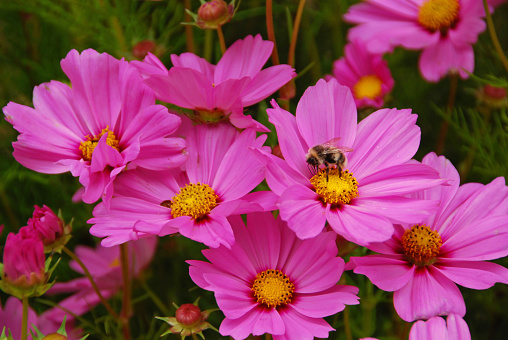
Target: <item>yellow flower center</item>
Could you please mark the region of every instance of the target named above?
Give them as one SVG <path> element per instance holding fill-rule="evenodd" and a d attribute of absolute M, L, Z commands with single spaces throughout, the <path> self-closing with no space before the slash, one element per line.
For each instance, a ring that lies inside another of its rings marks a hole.
<path fill-rule="evenodd" d="M 355 98 L 360 99 L 367 98 L 374 99 L 380 96 L 382 92 L 382 81 L 375 75 L 368 75 L 360 78 L 353 88 L 353 91 Z"/>
<path fill-rule="evenodd" d="M 79 147 L 79 150 L 82 151 L 83 159 L 87 161 L 91 161 L 93 152 L 98 143 L 99 139 L 106 133 L 108 133 L 107 139 L 106 143 L 118 151 L 120 151 L 119 145 L 119 141 L 116 137 L 113 132 L 109 130 L 109 126 L 108 126 L 97 135 L 92 137 L 91 135 L 86 136 L 86 140 L 82 142 Z"/>
<path fill-rule="evenodd" d="M 198 122 L 207 124 L 220 122 L 226 118 L 226 114 L 222 109 L 216 108 L 210 110 L 198 108 L 194 110 L 192 118 Z"/>
<path fill-rule="evenodd" d="M 442 244 L 442 240 L 438 232 L 431 230 L 428 226 L 422 225 L 415 225 L 410 229 L 406 230 L 402 238 L 402 246 L 406 256 L 409 261 L 414 264 L 420 266 L 430 265 L 436 261 L 436 258 L 439 254 L 440 247 Z"/>
<path fill-rule="evenodd" d="M 263 304 L 269 308 L 276 307 L 290 303 L 295 289 L 294 284 L 290 281 L 289 277 L 279 270 L 270 269 L 257 274 L 251 289 L 254 293 L 254 296 L 257 300 L 257 302 Z"/>
<path fill-rule="evenodd" d="M 431 32 L 440 31 L 444 33 L 455 24 L 458 19 L 460 5 L 458 0 L 428 0 L 421 5 L 418 16 L 418 22 L 424 27 Z"/>
<path fill-rule="evenodd" d="M 310 181 L 314 188 L 316 193 L 318 194 L 324 203 L 329 203 L 332 205 L 348 204 L 353 198 L 358 197 L 357 179 L 347 170 L 339 172 L 338 168 L 329 168 L 329 172 L 327 177 L 326 168 L 320 170 L 317 174 L 312 177 Z"/>
<path fill-rule="evenodd" d="M 178 193 L 171 199 L 171 202 L 165 201 L 160 204 L 163 206 L 170 207 L 173 218 L 176 218 L 182 216 L 189 216 L 196 220 L 203 218 L 206 215 L 218 204 L 217 202 L 219 198 L 211 187 L 206 184 L 199 183 L 195 184 L 191 183 L 180 189 Z"/>

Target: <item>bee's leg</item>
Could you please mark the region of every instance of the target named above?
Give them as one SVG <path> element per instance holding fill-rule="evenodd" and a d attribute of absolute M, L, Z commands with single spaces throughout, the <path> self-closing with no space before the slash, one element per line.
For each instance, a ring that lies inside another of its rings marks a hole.
<path fill-rule="evenodd" d="M 340 166 L 337 167 L 339 172 L 339 177 L 342 177 L 342 170 Z"/>
<path fill-rule="evenodd" d="M 327 166 L 326 169 L 326 179 L 328 183 L 329 180 L 329 166 Z"/>

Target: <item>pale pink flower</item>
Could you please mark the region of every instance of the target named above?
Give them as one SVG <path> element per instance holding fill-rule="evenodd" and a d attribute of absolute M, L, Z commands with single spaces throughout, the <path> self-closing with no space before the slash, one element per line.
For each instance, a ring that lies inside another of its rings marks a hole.
<path fill-rule="evenodd" d="M 251 333 L 255 336 L 268 333 L 273 335 L 274 340 L 326 338 L 333 329 L 323 318 L 343 310 L 346 305 L 358 304 L 358 287 L 337 284 L 343 272 L 345 261 L 336 255 L 338 251 L 335 242 L 336 235 L 331 232 L 324 232 L 311 239 L 300 241 L 281 219 L 275 220 L 270 212 L 247 214 L 247 227 L 239 215 L 229 217 L 235 232 L 236 243 L 229 249 L 223 247 L 203 250 L 203 255 L 212 263 L 200 261 L 186 261 L 191 265 L 189 271 L 192 280 L 202 288 L 214 292 L 219 307 L 225 316 L 220 328 L 220 333 L 225 336 L 229 335 L 236 339 L 244 339 Z"/>
<path fill-rule="evenodd" d="M 122 272 L 119 246 L 111 247 L 104 247 L 97 245 L 95 249 L 84 246 L 80 246 L 76 247 L 75 252 L 78 257 L 85 265 L 89 271 L 104 298 L 109 299 L 119 291 L 123 286 Z M 83 315 L 101 302 L 87 277 L 82 277 L 66 282 L 57 282 L 46 294 L 62 294 L 73 293 L 72 295 L 59 302 L 58 305 L 70 311 L 76 315 Z M 129 261 L 130 268 L 129 271 L 132 279 L 138 276 L 143 269 L 149 265 L 156 250 L 157 238 L 153 237 L 148 237 L 140 240 L 128 243 Z M 61 308 L 54 308 L 47 311 L 43 314 L 45 318 L 54 322 L 60 322 L 66 314 Z M 81 274 L 84 274 L 82 268 L 75 262 L 73 261 L 68 264 L 72 269 Z M 67 319 L 74 319 L 72 315 L 67 314 Z"/>
<path fill-rule="evenodd" d="M 445 323 L 444 318 L 438 317 L 434 317 L 426 321 L 420 320 L 414 323 L 409 334 L 409 340 L 433 340 L 437 339 L 442 340 L 471 340 L 471 337 L 468 325 L 460 315 L 454 314 L 449 314 Z"/>
<path fill-rule="evenodd" d="M 7 300 L 3 308 L 0 304 L 0 333 L 5 326 L 7 335 L 9 331 L 12 335 L 13 339 L 21 339 L 22 311 L 22 302 L 18 299 L 11 296 Z M 28 309 L 28 340 L 32 340 L 30 333 L 30 331 L 34 331 L 32 325 L 34 325 L 45 335 L 56 332 L 60 327 L 64 317 L 57 321 L 50 320 L 45 317 L 46 312 L 45 312 L 38 316 L 30 306 Z M 68 339 L 72 340 L 81 338 L 81 331 L 78 329 L 73 329 L 72 322 L 66 321 L 66 331 L 68 335 Z"/>
<path fill-rule="evenodd" d="M 375 108 L 379 108 L 383 106 L 385 96 L 390 93 L 394 85 L 394 81 L 387 63 L 380 54 L 374 54 L 367 51 L 363 42 L 359 40 L 348 43 L 345 47 L 344 57 L 334 62 L 333 67 L 333 75 L 338 81 L 342 85 L 348 86 L 352 92 L 357 108 L 371 107 Z"/>
<path fill-rule="evenodd" d="M 168 71 L 162 63 L 153 55 L 149 54 L 143 62 L 131 62 L 147 77 L 146 82 L 157 94 L 157 99 L 185 108 L 195 111 L 195 118 L 205 122 L 215 122 L 228 118 L 233 125 L 239 128 L 255 127 L 258 131 L 268 131 L 263 125 L 257 122 L 249 115 L 244 115 L 243 109 L 264 99 L 279 89 L 296 75 L 293 69 L 288 65 L 277 65 L 261 70 L 273 51 L 273 42 L 263 40 L 259 34 L 254 37 L 249 36 L 232 44 L 224 54 L 216 66 L 192 53 L 184 53 L 180 55 L 171 55 L 171 59 L 174 66 Z"/>
<path fill-rule="evenodd" d="M 284 160 L 268 153 L 257 152 L 265 162 L 267 170 L 266 179 L 273 192 L 280 197 L 278 204 L 281 217 L 300 239 L 312 238 L 319 234 L 327 222 L 341 236 L 360 245 L 387 240 L 393 234 L 393 222 L 401 221 L 410 222 L 428 215 L 437 206 L 438 202 L 404 197 L 410 193 L 438 185 L 443 182 L 435 170 L 425 165 L 408 163 L 418 149 L 420 140 L 420 128 L 415 124 L 417 116 L 409 110 L 383 109 L 373 113 L 357 125 L 357 111 L 349 88 L 339 85 L 334 78 L 327 82 L 321 80 L 306 90 L 299 102 L 295 116 L 279 107 L 273 100 L 273 109 L 267 109 L 270 120 L 275 126 Z M 348 148 L 346 154 L 349 163 L 341 173 L 333 167 L 328 176 L 323 168 L 316 174 L 306 161 L 308 149 L 338 138 L 341 146 Z"/>
<path fill-rule="evenodd" d="M 61 62 L 62 69 L 70 79 L 71 86 L 57 81 L 42 84 L 34 89 L 34 108 L 10 102 L 3 110 L 7 119 L 19 133 L 18 141 L 13 143 L 15 159 L 26 167 L 39 172 L 53 174 L 70 171 L 73 176 L 77 176 L 85 189 L 82 197 L 84 202 L 92 203 L 101 198 L 111 198 L 113 188 L 112 184 L 117 175 L 123 170 L 137 167 L 158 170 L 181 165 L 187 157 L 182 151 L 185 146 L 184 139 L 168 137 L 178 128 L 181 119 L 177 116 L 170 114 L 164 106 L 156 105 L 153 91 L 146 86 L 137 70 L 125 61 L 115 59 L 106 53 L 100 54 L 90 49 L 79 53 L 73 49 Z"/>
<path fill-rule="evenodd" d="M 157 235 L 162 236 L 177 233 L 211 247 L 217 247 L 222 244 L 228 247 L 234 243 L 233 231 L 226 217 L 232 214 L 265 209 L 261 206 L 250 202 L 258 200 L 260 204 L 269 204 L 268 209 L 274 208 L 272 203 L 265 201 L 274 194 L 258 192 L 248 195 L 264 178 L 264 167 L 251 150 L 262 148 L 266 135 L 257 138 L 254 129 L 247 129 L 240 133 L 231 125 L 224 122 L 212 125 L 197 125 L 189 128 L 186 134 L 186 138 L 189 157 L 185 164 L 186 172 L 167 171 L 163 172 L 141 171 L 123 174 L 115 188 L 116 196 L 112 199 L 110 207 L 100 203 L 93 211 L 94 217 L 87 222 L 95 225 L 90 228 L 91 235 L 107 238 L 102 241 L 103 245 L 110 246 L 148 235 Z"/>
<path fill-rule="evenodd" d="M 465 303 L 456 284 L 472 289 L 486 289 L 498 282 L 508 284 L 508 269 L 497 264 L 484 261 L 500 258 L 508 255 L 508 190 L 502 177 L 496 179 L 486 185 L 470 183 L 459 186 L 460 179 L 457 171 L 450 162 L 443 157 L 430 153 L 423 159 L 423 163 L 431 166 L 440 172 L 441 176 L 449 180 L 448 185 L 434 188 L 418 193 L 419 197 L 428 200 L 440 199 L 441 203 L 428 218 L 420 218 L 415 224 L 397 225 L 391 239 L 383 243 L 372 243 L 366 247 L 381 254 L 361 257 L 352 257 L 347 268 L 354 268 L 354 272 L 365 275 L 382 290 L 394 292 L 394 305 L 397 312 L 402 319 L 409 322 L 420 319 L 427 319 L 434 316 L 455 313 L 462 317 L 465 313 Z"/>
<path fill-rule="evenodd" d="M 426 80 L 435 82 L 450 73 L 458 73 L 463 80 L 469 77 L 468 72 L 472 73 L 474 69 L 474 54 L 472 45 L 476 43 L 479 34 L 485 30 L 486 25 L 483 19 L 485 13 L 482 1 L 469 0 L 366 0 L 362 3 L 353 5 L 344 16 L 345 21 L 359 25 L 350 29 L 348 33 L 348 39 L 353 40 L 359 39 L 365 41 L 368 50 L 374 53 L 383 53 L 393 51 L 394 47 L 399 46 L 413 50 L 422 50 L 419 61 L 419 68 L 422 75 Z"/>

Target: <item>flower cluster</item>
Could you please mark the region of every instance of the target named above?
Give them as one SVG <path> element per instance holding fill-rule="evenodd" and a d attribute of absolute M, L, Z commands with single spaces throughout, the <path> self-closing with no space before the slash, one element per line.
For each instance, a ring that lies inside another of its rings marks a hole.
<path fill-rule="evenodd" d="M 201 311 L 196 302 L 178 305 L 174 316 L 156 317 L 172 327 L 158 334 L 178 334 L 183 338 L 211 329 L 238 340 L 270 333 L 274 340 L 327 338 L 338 324 L 324 319 L 360 302 L 360 291 L 344 271 L 362 275 L 382 291 L 393 292 L 393 305 L 400 319 L 414 324 L 408 339 L 470 339 L 469 329 L 464 319 L 467 307 L 458 286 L 484 290 L 498 283 L 508 284 L 508 268 L 488 261 L 508 256 L 508 188 L 502 176 L 487 184 L 461 183 L 459 173 L 449 160 L 430 151 L 420 162 L 415 159 L 423 134 L 411 109 L 385 108 L 395 83 L 383 54 L 398 46 L 421 51 L 419 67 L 424 79 L 434 82 L 451 73 L 466 79 L 474 69 L 473 45 L 485 27 L 481 2 L 470 0 L 368 0 L 350 7 L 343 18 L 356 26 L 350 29 L 342 58 L 334 61 L 332 73 L 305 89 L 293 111 L 283 87 L 296 88 L 294 67 L 277 62 L 275 43 L 255 34 L 236 41 L 225 51 L 216 65 L 194 53 L 172 54 L 169 70 L 154 53 L 156 44 L 148 40 L 138 46 L 134 55 L 141 60 L 129 61 L 90 49 L 80 52 L 72 49 L 60 64 L 70 83 L 51 81 L 34 87 L 33 107 L 10 102 L 3 109 L 6 120 L 19 132 L 12 156 L 23 166 L 46 175 L 70 172 L 82 185 L 77 194 L 86 205 L 96 203 L 88 221 L 90 234 L 102 240 L 94 247 L 77 245 L 75 254 L 67 248 L 73 226 L 45 205 L 36 207 L 26 226 L 7 236 L 0 268 L 0 289 L 22 301 L 11 298 L 0 309 L 0 324 L 15 338 L 27 339 L 27 321 L 34 325 L 32 335 L 52 332 L 69 319 L 69 338 L 81 338 L 80 318 L 102 303 L 127 340 L 132 313 L 131 286 L 155 257 L 159 237 L 171 236 L 198 246 L 206 260 L 187 259 L 189 277 L 199 288 L 212 292 L 224 318 L 217 330 L 208 319 L 213 309 Z M 233 18 L 234 4 L 216 0 L 203 2 L 194 18 L 198 27 L 218 30 Z M 69 267 L 83 276 L 66 282 L 50 282 L 54 266 L 50 266 L 51 259 L 64 253 L 72 257 Z M 71 293 L 38 316 L 28 308 L 28 297 Z M 283 100 L 272 99 L 257 112 L 246 109 L 261 102 L 279 90 Z M 118 312 L 107 302 L 122 290 L 122 312 Z M 146 293 L 165 314 L 171 313 L 146 285 Z M 501 89 L 494 91 L 499 108 L 507 94 Z M 477 99 L 485 101 L 492 89 L 486 86 Z M 267 120 L 274 126 L 276 134 L 268 135 Z M 271 55 L 274 65 L 263 68 Z"/>

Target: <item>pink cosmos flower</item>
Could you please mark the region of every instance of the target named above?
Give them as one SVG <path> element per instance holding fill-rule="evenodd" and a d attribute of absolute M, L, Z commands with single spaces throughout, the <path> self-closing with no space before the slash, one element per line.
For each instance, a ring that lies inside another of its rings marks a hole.
<path fill-rule="evenodd" d="M 118 246 L 114 247 L 103 247 L 98 244 L 95 249 L 89 247 L 81 246 L 76 247 L 75 253 L 88 269 L 104 298 L 110 298 L 123 288 L 122 270 L 120 260 L 120 249 Z M 63 283 L 56 283 L 46 294 L 75 293 L 59 302 L 58 305 L 70 311 L 76 315 L 83 315 L 101 302 L 91 285 L 90 281 L 86 277 L 82 277 Z M 133 278 L 137 277 L 140 273 L 151 261 L 156 249 L 157 238 L 153 237 L 148 237 L 141 240 L 128 243 L 128 249 L 130 256 L 130 274 Z M 55 322 L 60 322 L 66 314 L 61 308 L 54 308 L 47 311 L 43 314 L 46 319 Z M 82 269 L 76 262 L 72 261 L 69 265 L 74 271 L 84 274 Z M 68 320 L 72 320 L 74 316 L 67 314 Z"/>
<path fill-rule="evenodd" d="M 22 304 L 20 300 L 12 296 L 7 299 L 4 307 L 0 306 L 0 333 L 5 326 L 6 334 L 11 333 L 13 339 L 21 339 L 22 311 Z M 56 322 L 49 320 L 45 317 L 46 312 L 38 316 L 30 306 L 28 309 L 28 340 L 33 340 L 30 334 L 30 330 L 34 331 L 31 325 L 35 325 L 43 334 L 48 334 L 56 332 L 62 324 L 63 318 Z M 78 329 L 73 329 L 72 322 L 66 322 L 66 331 L 68 335 L 67 339 L 72 340 L 81 338 L 81 331 Z"/>
<path fill-rule="evenodd" d="M 485 15 L 482 1 L 472 0 L 365 0 L 364 2 L 350 7 L 344 18 L 348 22 L 360 25 L 349 30 L 347 37 L 351 40 L 361 39 L 366 42 L 367 49 L 373 53 L 383 53 L 392 51 L 394 47 L 399 46 L 414 50 L 423 50 L 419 60 L 419 68 L 422 75 L 426 80 L 435 82 L 451 72 L 459 74 L 461 78 L 465 79 L 469 77 L 468 72 L 474 72 L 474 54 L 472 46 L 477 40 L 478 35 L 487 27 L 482 19 Z"/>
<path fill-rule="evenodd" d="M 115 59 L 107 54 L 100 54 L 90 49 L 79 53 L 73 49 L 60 64 L 71 81 L 71 86 L 57 81 L 42 84 L 34 89 L 33 108 L 11 102 L 3 109 L 7 120 L 19 131 L 18 141 L 13 143 L 15 159 L 26 167 L 39 172 L 53 174 L 69 171 L 80 180 L 85 189 L 82 198 L 87 203 L 93 203 L 102 197 L 108 199 L 112 194 L 114 178 L 123 170 L 137 167 L 158 170 L 181 165 L 187 157 L 182 151 L 185 146 L 184 139 L 167 137 L 178 128 L 181 119 L 177 116 L 169 114 L 165 107 L 155 104 L 154 94 L 143 82 L 137 70 L 125 61 Z"/>
<path fill-rule="evenodd" d="M 427 319 L 434 316 L 455 313 L 462 317 L 465 313 L 465 306 L 463 298 L 456 284 L 473 289 L 487 289 L 497 282 L 508 283 L 508 269 L 494 263 L 483 261 L 495 259 L 508 255 L 508 188 L 504 183 L 504 178 L 498 178 L 486 185 L 470 183 L 459 186 L 460 179 L 457 171 L 450 162 L 442 156 L 438 157 L 432 152 L 423 159 L 423 163 L 431 166 L 440 172 L 441 176 L 449 180 L 449 185 L 429 189 L 417 194 L 418 197 L 428 200 L 440 199 L 441 203 L 429 217 L 423 218 L 411 225 L 396 225 L 394 234 L 391 239 L 383 243 L 373 243 L 366 247 L 381 254 L 361 257 L 352 257 L 348 268 L 354 268 L 354 272 L 368 276 L 371 281 L 382 290 L 394 292 L 394 306 L 400 317 L 408 322 L 419 319 Z"/>
<path fill-rule="evenodd" d="M 26 228 L 33 232 L 42 240 L 44 245 L 49 245 L 54 243 L 63 236 L 64 232 L 64 224 L 63 220 L 58 217 L 48 206 L 44 205 L 42 208 L 35 206 L 34 207 L 33 217 L 28 220 Z"/>
<path fill-rule="evenodd" d="M 268 333 L 273 335 L 274 340 L 326 338 L 333 329 L 323 318 L 343 310 L 346 305 L 358 304 L 357 287 L 336 284 L 341 277 L 344 267 L 344 261 L 336 255 L 338 251 L 335 242 L 336 235 L 331 232 L 320 233 L 315 238 L 301 241 L 280 219 L 274 220 L 273 215 L 268 212 L 247 214 L 247 227 L 239 215 L 229 217 L 235 232 L 236 243 L 229 249 L 222 247 L 204 250 L 203 254 L 211 263 L 200 261 L 186 261 L 191 265 L 189 271 L 192 280 L 202 288 L 214 292 L 217 302 L 225 317 L 220 327 L 220 334 L 231 336 L 235 339 L 245 339 L 251 332 L 254 336 Z"/>
<path fill-rule="evenodd" d="M 369 53 L 366 49 L 364 43 L 359 40 L 355 40 L 345 46 L 345 53 L 344 57 L 334 62 L 333 67 L 333 76 L 337 79 L 340 84 L 348 86 L 352 92 L 355 102 L 357 108 L 370 107 L 379 108 L 383 106 L 385 96 L 392 90 L 394 83 L 390 70 L 386 61 L 382 59 L 382 55 Z"/>
<path fill-rule="evenodd" d="M 462 317 L 456 314 L 448 315 L 446 323 L 442 317 L 434 317 L 426 321 L 420 320 L 413 324 L 409 337 L 409 340 L 431 340 L 435 339 L 446 340 L 471 340 L 471 336 L 469 331 L 469 327 Z"/>
<path fill-rule="evenodd" d="M 328 82 L 321 80 L 306 90 L 301 99 L 296 110 L 296 118 L 272 101 L 273 109 L 267 109 L 270 121 L 275 125 L 284 160 L 268 153 L 258 152 L 266 163 L 268 184 L 274 193 L 280 197 L 278 203 L 281 217 L 300 239 L 312 238 L 319 234 L 327 222 L 341 236 L 360 245 L 387 240 L 393 234 L 393 222 L 400 221 L 410 222 L 428 215 L 437 205 L 439 201 L 423 200 L 405 197 L 409 193 L 435 186 L 443 182 L 435 170 L 425 165 L 408 162 L 418 149 L 420 138 L 420 128 L 415 124 L 417 116 L 409 110 L 385 109 L 376 111 L 357 125 L 357 111 L 349 88 L 340 85 L 334 78 Z M 346 148 L 347 165 L 340 171 L 333 166 L 327 172 L 323 167 L 315 172 L 306 161 L 306 155 L 310 148 L 331 141 L 337 141 L 338 137 L 340 146 Z"/>
<path fill-rule="evenodd" d="M 221 123 L 212 125 L 197 125 L 189 128 L 186 135 L 189 158 L 185 164 L 186 172 L 167 171 L 163 172 L 141 171 L 123 174 L 115 188 L 116 196 L 112 199 L 110 207 L 100 204 L 93 210 L 94 217 L 87 222 L 95 225 L 90 228 L 90 234 L 100 237 L 108 237 L 101 242 L 105 246 L 110 246 L 148 235 L 157 235 L 162 236 L 177 233 L 211 247 L 217 247 L 222 244 L 229 248 L 234 242 L 233 232 L 226 217 L 235 213 L 243 213 L 253 210 L 265 210 L 262 206 L 249 202 L 258 200 L 261 205 L 267 204 L 265 200 L 274 194 L 256 193 L 247 196 L 264 178 L 264 168 L 249 148 L 261 149 L 267 135 L 256 138 L 256 132 L 252 129 L 247 129 L 240 133 L 230 124 Z M 189 126 L 191 121 L 185 120 Z"/>
<path fill-rule="evenodd" d="M 226 118 L 235 126 L 239 128 L 253 127 L 260 131 L 269 131 L 264 126 L 252 119 L 250 115 L 243 115 L 243 109 L 264 99 L 279 89 L 296 75 L 293 69 L 288 65 L 277 65 L 261 70 L 270 56 L 273 48 L 273 43 L 262 39 L 259 34 L 254 37 L 249 36 L 232 44 L 227 50 L 216 66 L 201 58 L 191 53 L 184 53 L 180 55 L 170 55 L 174 66 L 168 71 L 165 67 L 152 53 L 142 62 L 132 62 L 147 77 L 146 82 L 157 94 L 157 99 L 185 108 L 195 110 L 195 118 L 205 122 L 216 122 Z"/>

